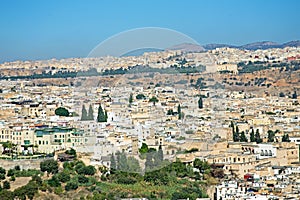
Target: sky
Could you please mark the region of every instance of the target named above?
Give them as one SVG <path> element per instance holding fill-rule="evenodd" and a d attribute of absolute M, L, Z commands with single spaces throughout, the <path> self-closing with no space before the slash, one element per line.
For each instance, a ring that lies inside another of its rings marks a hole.
<path fill-rule="evenodd" d="M 220 43 L 239 45 L 259 41 L 272 41 L 281 43 L 300 39 L 300 1 L 295 0 L 169 0 L 43 0 L 0 0 L 0 62 L 19 60 L 32 60 L 75 57 L 86 57 L 93 48 L 108 38 L 123 31 L 145 27 L 159 27 L 178 31 L 196 40 L 199 44 Z"/>

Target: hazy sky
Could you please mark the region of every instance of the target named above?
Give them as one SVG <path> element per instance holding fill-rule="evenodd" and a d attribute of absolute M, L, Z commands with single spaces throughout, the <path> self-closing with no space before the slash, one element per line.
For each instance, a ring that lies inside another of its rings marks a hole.
<path fill-rule="evenodd" d="M 86 57 L 95 46 L 109 37 L 120 32 L 135 28 L 148 27 L 159 27 L 171 29 L 181 32 L 196 40 L 199 44 L 216 43 L 244 44 L 259 41 L 269 40 L 281 43 L 300 39 L 300 1 L 296 0 L 199 0 L 192 1 L 186 0 L 119 0 L 80 0 L 0 0 L 0 62 L 22 59 L 23 60 L 76 57 Z"/>

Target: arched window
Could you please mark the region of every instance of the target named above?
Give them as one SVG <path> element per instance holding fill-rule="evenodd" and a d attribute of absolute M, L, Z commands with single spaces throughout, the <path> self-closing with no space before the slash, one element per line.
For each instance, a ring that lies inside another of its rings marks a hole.
<path fill-rule="evenodd" d="M 273 154 L 271 150 L 269 150 L 269 156 L 272 156 Z"/>

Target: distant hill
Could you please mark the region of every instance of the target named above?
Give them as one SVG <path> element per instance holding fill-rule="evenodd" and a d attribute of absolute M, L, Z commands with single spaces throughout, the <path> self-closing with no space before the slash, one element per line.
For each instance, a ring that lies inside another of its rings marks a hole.
<path fill-rule="evenodd" d="M 283 47 L 300 47 L 300 41 L 298 40 L 294 41 L 292 41 L 282 44 Z"/>
<path fill-rule="evenodd" d="M 297 41 L 292 41 L 281 44 L 275 42 L 269 41 L 256 42 L 243 45 L 239 46 L 228 44 L 215 44 L 215 43 L 203 45 L 203 46 L 196 44 L 188 43 L 184 43 L 176 45 L 173 46 L 165 49 L 166 50 L 180 50 L 184 52 L 203 52 L 208 50 L 212 50 L 218 48 L 226 48 L 224 47 L 249 50 L 266 49 L 275 48 L 296 47 L 300 47 L 300 40 L 295 40 Z M 161 49 L 151 48 L 144 48 L 140 49 L 137 49 L 126 53 L 121 56 L 138 56 L 142 55 L 146 52 L 156 52 L 165 51 Z"/>
<path fill-rule="evenodd" d="M 182 43 L 184 44 L 179 44 L 168 48 L 165 50 L 180 50 L 184 52 L 201 52 L 205 51 L 205 48 L 204 48 L 200 45 L 189 43 Z"/>
<path fill-rule="evenodd" d="M 211 44 L 203 45 L 203 47 L 207 50 L 212 50 L 217 48 L 221 48 L 225 47 L 243 49 L 250 50 L 265 49 L 276 48 L 295 47 L 300 47 L 300 40 L 295 40 L 297 41 L 291 41 L 286 43 L 280 44 L 275 42 L 269 41 L 256 42 L 243 45 L 239 46 L 232 45 L 228 44 Z"/>
<path fill-rule="evenodd" d="M 281 48 L 281 44 L 279 44 L 274 42 L 268 41 L 265 41 L 261 42 L 257 42 L 251 43 L 244 45 L 238 47 L 241 49 L 253 50 L 262 49 L 277 48 Z"/>

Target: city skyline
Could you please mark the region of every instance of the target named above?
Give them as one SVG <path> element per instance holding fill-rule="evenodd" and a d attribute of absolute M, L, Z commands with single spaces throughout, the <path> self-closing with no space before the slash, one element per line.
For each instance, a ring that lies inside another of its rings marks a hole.
<path fill-rule="evenodd" d="M 300 17 L 297 11 L 300 3 L 296 1 L 232 1 L 220 1 L 195 1 L 183 2 L 179 1 L 171 2 L 167 1 L 141 2 L 135 1 L 125 2 L 121 1 L 105 2 L 90 1 L 86 2 L 80 1 L 45 1 L 41 2 L 35 1 L 23 1 L 2 2 L 3 11 L 0 15 L 0 22 L 2 29 L 0 33 L 0 43 L 2 44 L 0 62 L 19 60 L 32 60 L 75 57 L 86 57 L 93 48 L 106 39 L 121 32 L 137 28 L 150 27 L 160 27 L 175 30 L 187 35 L 195 40 L 200 44 L 219 43 L 238 45 L 261 41 L 271 41 L 282 43 L 299 39 L 299 28 L 297 19 Z"/>

